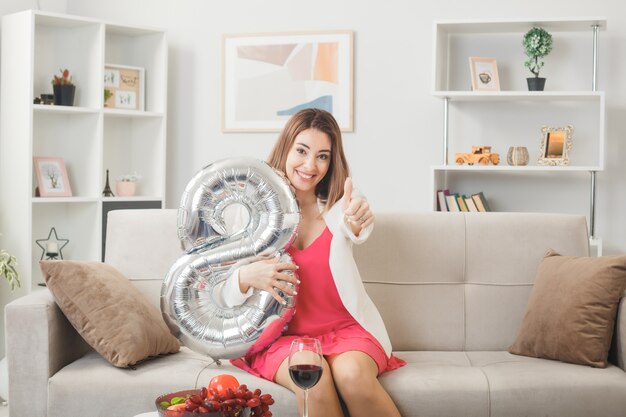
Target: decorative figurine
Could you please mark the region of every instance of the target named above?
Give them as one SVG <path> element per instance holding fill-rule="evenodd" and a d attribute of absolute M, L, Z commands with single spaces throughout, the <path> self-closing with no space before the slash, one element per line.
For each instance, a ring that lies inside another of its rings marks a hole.
<path fill-rule="evenodd" d="M 109 171 L 107 168 L 106 173 L 106 180 L 105 187 L 103 191 L 103 196 L 106 197 L 113 197 L 115 196 L 112 191 L 109 184 Z"/>
<path fill-rule="evenodd" d="M 466 163 L 469 165 L 473 165 L 477 163 L 484 165 L 490 165 L 488 164 L 498 165 L 500 158 L 498 153 L 491 153 L 491 146 L 472 146 L 472 150 L 471 153 L 455 153 L 455 162 L 460 165 Z"/>

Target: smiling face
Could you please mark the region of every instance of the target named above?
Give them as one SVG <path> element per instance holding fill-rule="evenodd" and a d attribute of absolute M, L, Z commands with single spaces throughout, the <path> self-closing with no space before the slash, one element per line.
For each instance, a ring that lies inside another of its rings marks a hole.
<path fill-rule="evenodd" d="M 316 185 L 321 181 L 327 173 L 329 169 L 331 161 L 331 141 L 327 134 L 319 130 L 312 128 L 301 131 L 296 137 L 287 156 L 285 169 L 287 177 L 295 188 L 298 194 L 315 194 Z"/>
<path fill-rule="evenodd" d="M 295 188 L 298 199 L 316 197 L 324 206 L 324 210 L 330 209 L 342 196 L 346 179 L 349 175 L 349 170 L 343 149 L 341 131 L 334 117 L 327 111 L 309 108 L 302 110 L 290 117 L 283 128 L 268 158 L 268 164 L 277 170 L 284 172 Z M 306 161 L 307 156 L 312 158 Z"/>

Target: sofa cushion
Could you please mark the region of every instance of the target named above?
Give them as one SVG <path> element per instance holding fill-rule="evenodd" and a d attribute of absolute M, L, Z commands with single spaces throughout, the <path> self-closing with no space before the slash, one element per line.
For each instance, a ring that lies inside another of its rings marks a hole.
<path fill-rule="evenodd" d="M 129 417 L 155 410 L 155 399 L 162 394 L 206 386 L 213 376 L 226 373 L 234 375 L 241 384 L 246 384 L 251 389 L 260 388 L 262 392 L 271 394 L 275 402 L 270 408 L 274 416 L 287 417 L 298 417 L 298 409 L 295 394 L 278 384 L 253 376 L 223 360 L 219 366 L 208 357 L 197 353 L 183 346 L 178 354 L 163 357 L 155 361 L 149 361 L 133 370 L 111 367 L 98 353 L 92 352 L 71 363 L 50 377 L 48 403 L 46 417 L 88 416 Z"/>
<path fill-rule="evenodd" d="M 140 292 L 116 269 L 106 264 L 95 262 L 63 261 L 42 261 L 40 265 L 47 285 L 60 308 L 85 341 L 112 364 L 118 367 L 127 367 L 147 358 L 161 354 L 178 352 L 180 346 L 178 341 L 170 332 L 157 308 L 150 304 Z"/>
<path fill-rule="evenodd" d="M 488 416 L 524 417 L 531 416 L 573 417 L 608 416 L 623 416 L 626 409 L 626 373 L 612 364 L 603 369 L 523 356 L 512 355 L 505 351 L 485 351 L 483 352 L 466 352 L 472 366 L 480 369 L 488 380 L 490 409 Z"/>
<path fill-rule="evenodd" d="M 626 256 L 596 257 L 583 257 L 561 256 L 553 251 L 549 251 L 540 264 L 522 324 L 516 340 L 508 351 L 514 354 L 551 359 L 603 368 L 607 366 L 607 359 L 619 300 L 626 286 Z"/>
<path fill-rule="evenodd" d="M 407 365 L 393 371 L 385 373 L 379 377 L 379 381 L 391 397 L 398 408 L 402 416 L 437 417 L 451 416 L 480 417 L 489 416 L 489 386 L 484 374 L 480 368 L 473 367 L 467 356 L 466 352 L 456 351 L 399 351 L 393 353 L 406 361 Z"/>
<path fill-rule="evenodd" d="M 551 247 L 566 255 L 575 256 L 589 256 L 589 244 L 585 217 L 577 215 L 534 213 L 463 213 L 438 212 L 434 213 L 377 213 L 375 231 L 365 244 L 354 246 L 354 256 L 368 293 L 379 310 L 387 328 L 394 350 L 506 350 L 515 340 L 531 291 L 537 268 L 547 249 Z"/>

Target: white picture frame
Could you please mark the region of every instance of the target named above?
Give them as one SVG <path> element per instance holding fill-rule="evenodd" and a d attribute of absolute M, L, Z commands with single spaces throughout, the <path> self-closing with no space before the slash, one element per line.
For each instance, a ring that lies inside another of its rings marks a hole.
<path fill-rule="evenodd" d="M 496 58 L 474 57 L 469 57 L 471 80 L 472 91 L 500 91 L 499 79 Z"/>
<path fill-rule="evenodd" d="M 572 140 L 573 126 L 568 125 L 564 127 L 553 127 L 543 126 L 541 130 L 541 134 L 540 155 L 538 161 L 538 165 L 559 166 L 569 165 L 570 161 L 569 154 L 572 148 Z"/>

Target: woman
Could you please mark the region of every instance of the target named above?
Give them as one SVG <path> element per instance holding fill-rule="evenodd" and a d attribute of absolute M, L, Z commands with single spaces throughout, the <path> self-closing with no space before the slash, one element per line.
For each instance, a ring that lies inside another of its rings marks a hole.
<path fill-rule="evenodd" d="M 351 416 L 401 416 L 395 405 L 376 376 L 406 364 L 391 354 L 391 345 L 383 321 L 364 288 L 352 255 L 352 243 L 362 243 L 372 231 L 374 218 L 366 200 L 353 189 L 342 145 L 340 129 L 330 113 L 316 109 L 306 109 L 297 113 L 287 122 L 269 158 L 269 164 L 277 170 L 284 172 L 294 189 L 302 213 L 298 235 L 289 250 L 295 264 L 277 262 L 278 258 L 256 262 L 240 267 L 225 286 L 223 295 L 229 304 L 241 304 L 255 287 L 269 292 L 280 302 L 284 301 L 274 288 L 289 294 L 296 294 L 287 283 L 296 283 L 296 278 L 284 272 L 298 269 L 299 284 L 296 314 L 290 323 L 287 331 L 266 350 L 251 356 L 232 361 L 236 366 L 286 387 L 296 393 L 301 414 L 303 407 L 303 391 L 292 382 L 288 370 L 289 347 L 294 338 L 304 336 L 316 337 L 321 341 L 324 358 L 324 369 L 321 380 L 309 391 L 310 415 L 328 417 L 343 416 L 339 398 L 343 399 Z"/>

